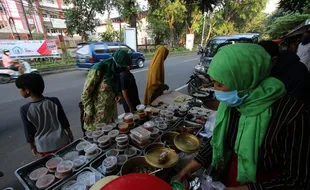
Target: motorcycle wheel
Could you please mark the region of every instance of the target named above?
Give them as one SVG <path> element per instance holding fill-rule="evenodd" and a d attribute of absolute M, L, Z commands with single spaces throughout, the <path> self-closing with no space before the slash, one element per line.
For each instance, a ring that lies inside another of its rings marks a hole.
<path fill-rule="evenodd" d="M 11 78 L 9 75 L 0 75 L 0 84 L 6 84 L 10 82 Z"/>
<path fill-rule="evenodd" d="M 196 89 L 198 89 L 202 84 L 200 79 L 198 78 L 196 78 L 191 81 L 189 83 L 187 87 L 188 93 L 192 96 L 196 93 Z"/>

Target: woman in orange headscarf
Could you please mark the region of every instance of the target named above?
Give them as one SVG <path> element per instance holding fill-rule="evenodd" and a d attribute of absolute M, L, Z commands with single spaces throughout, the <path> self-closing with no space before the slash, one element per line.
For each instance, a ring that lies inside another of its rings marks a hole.
<path fill-rule="evenodd" d="M 164 90 L 168 90 L 169 88 L 165 83 L 165 79 L 164 62 L 166 59 L 169 53 L 169 51 L 166 47 L 162 46 L 160 47 L 159 47 L 154 56 L 149 67 L 147 78 L 145 94 L 144 99 L 144 104 L 146 105 L 150 105 L 155 99 L 161 95 L 162 95 Z"/>

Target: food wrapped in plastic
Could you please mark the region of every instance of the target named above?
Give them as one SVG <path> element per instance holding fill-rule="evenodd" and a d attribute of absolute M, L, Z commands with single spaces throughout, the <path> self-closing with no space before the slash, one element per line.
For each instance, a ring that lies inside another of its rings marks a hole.
<path fill-rule="evenodd" d="M 50 172 L 55 172 L 56 169 L 59 163 L 60 163 L 64 160 L 62 158 L 58 157 L 53 157 L 55 158 L 51 158 L 48 162 L 47 160 L 46 166 Z"/>
<path fill-rule="evenodd" d="M 74 167 L 77 168 L 81 167 L 83 165 L 87 162 L 87 157 L 83 155 L 79 155 L 81 156 L 78 156 L 73 159 Z"/>
<path fill-rule="evenodd" d="M 54 183 L 55 179 L 55 176 L 51 174 L 48 174 L 44 176 L 37 180 L 36 185 L 37 188 L 40 189 L 45 189 Z"/>
<path fill-rule="evenodd" d="M 77 151 L 73 151 L 66 153 L 63 157 L 64 160 L 68 160 L 72 161 L 73 159 L 79 155 L 79 152 Z"/>
<path fill-rule="evenodd" d="M 142 141 L 148 140 L 150 137 L 151 132 L 147 130 L 140 126 L 141 127 L 138 127 L 134 129 L 133 129 L 130 131 L 131 133 L 137 140 Z"/>

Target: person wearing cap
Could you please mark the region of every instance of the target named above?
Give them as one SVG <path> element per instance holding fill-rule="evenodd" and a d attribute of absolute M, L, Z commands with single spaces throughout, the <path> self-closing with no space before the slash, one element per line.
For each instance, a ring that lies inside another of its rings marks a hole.
<path fill-rule="evenodd" d="M 2 61 L 4 68 L 7 68 L 15 71 L 19 71 L 20 65 L 12 60 L 9 55 L 10 55 L 10 54 L 9 50 L 5 49 L 3 51 Z"/>

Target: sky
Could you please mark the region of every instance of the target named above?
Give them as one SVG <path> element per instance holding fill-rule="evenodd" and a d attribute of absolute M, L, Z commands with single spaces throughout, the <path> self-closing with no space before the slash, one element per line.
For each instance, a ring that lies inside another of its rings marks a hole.
<path fill-rule="evenodd" d="M 266 9 L 262 11 L 269 14 L 270 14 L 276 10 L 279 2 L 279 0 L 268 0 L 266 7 Z"/>

